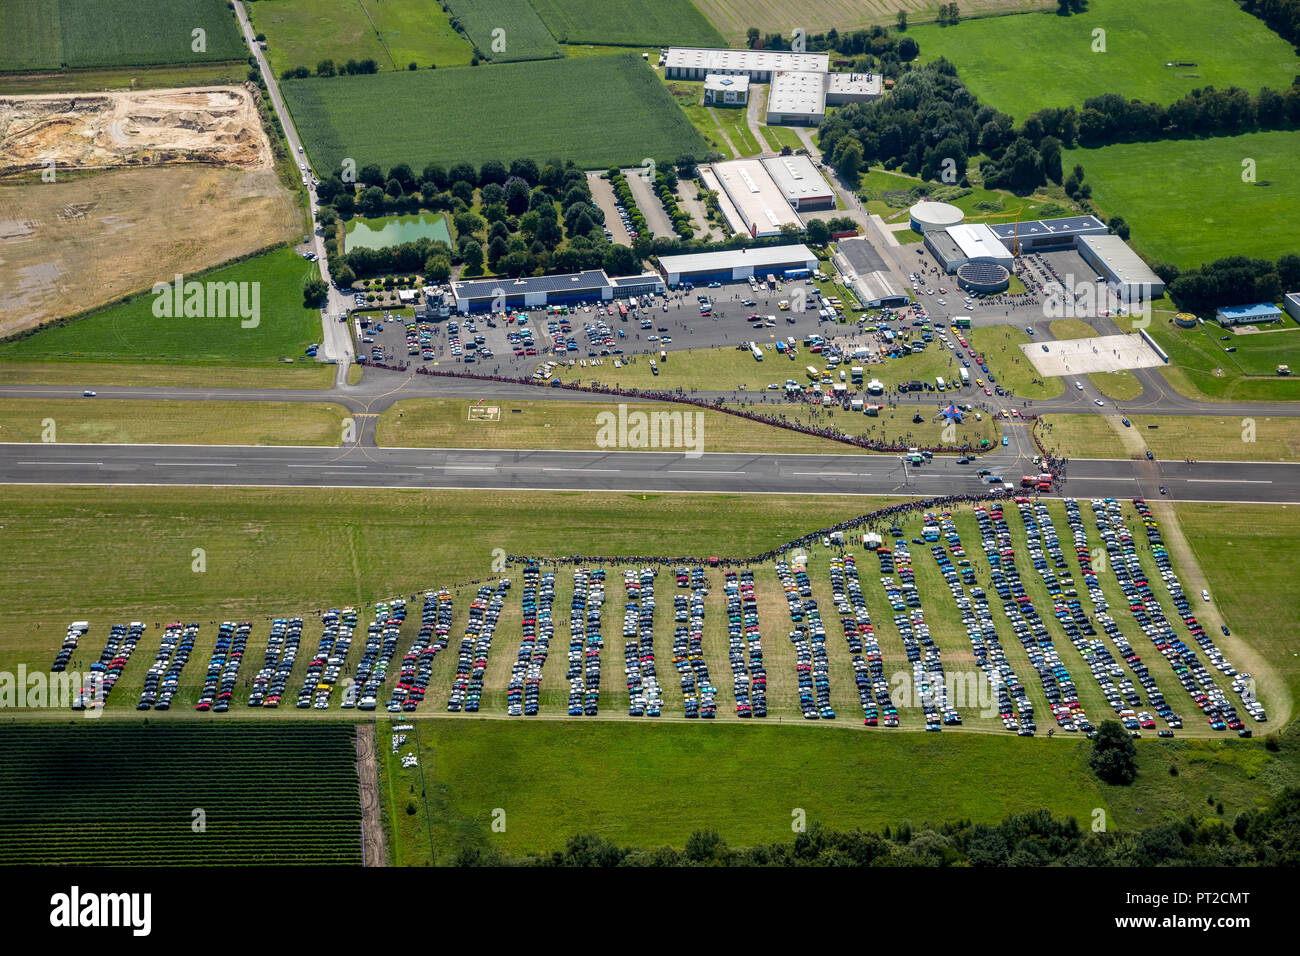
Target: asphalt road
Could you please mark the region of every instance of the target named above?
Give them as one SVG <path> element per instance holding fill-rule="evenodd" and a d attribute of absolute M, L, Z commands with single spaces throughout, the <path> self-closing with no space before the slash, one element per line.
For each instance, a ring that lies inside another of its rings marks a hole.
<path fill-rule="evenodd" d="M 919 468 L 906 467 L 894 456 L 706 454 L 695 456 L 673 452 L 368 448 L 358 445 L 341 448 L 232 446 L 0 444 L 0 483 L 99 485 L 203 485 L 308 487 L 383 487 L 779 494 L 928 495 L 985 491 L 989 487 L 973 472 L 977 465 L 961 465 L 946 457 Z M 1229 462 L 1155 462 L 1123 460 L 1071 460 L 1062 493 L 1073 497 L 1159 497 L 1159 486 L 1166 486 L 1173 500 L 1280 502 L 1300 504 L 1300 464 Z M 986 455 L 979 463 L 996 470 L 998 458 Z M 1018 483 L 1019 474 L 1005 471 L 1001 476 Z"/>

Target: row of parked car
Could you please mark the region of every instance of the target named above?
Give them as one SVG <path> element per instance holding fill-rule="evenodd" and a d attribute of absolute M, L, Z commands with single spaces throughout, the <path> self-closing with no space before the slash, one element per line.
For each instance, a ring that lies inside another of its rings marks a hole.
<path fill-rule="evenodd" d="M 702 647 L 705 612 L 704 599 L 708 591 L 708 582 L 702 568 L 679 566 L 675 571 L 677 588 L 690 590 L 690 595 L 678 594 L 674 595 L 674 614 L 673 663 L 679 674 L 684 701 L 684 714 L 689 719 L 715 719 L 717 690 L 712 683 Z"/>
<path fill-rule="evenodd" d="M 504 601 L 504 597 L 511 585 L 510 580 L 502 578 L 495 587 L 487 584 L 480 586 L 470 606 L 466 630 L 459 647 L 457 665 L 447 706 L 448 712 L 477 712 L 480 706 L 485 673 L 495 630 Z"/>
<path fill-rule="evenodd" d="M 199 630 L 199 623 L 182 624 L 178 622 L 168 625 L 164 631 L 154 663 L 146 673 L 136 710 L 154 709 L 164 711 L 170 709 L 172 699 L 179 688 L 180 675 L 193 650 Z"/>
<path fill-rule="evenodd" d="M 830 560 L 830 573 L 834 600 L 849 649 L 857 688 L 866 726 L 879 726 L 883 717 L 885 726 L 898 727 L 897 711 L 891 696 L 883 668 L 883 659 L 874 628 L 865 604 L 854 556 L 848 553 Z"/>
<path fill-rule="evenodd" d="M 146 626 L 143 622 L 133 622 L 128 625 L 113 625 L 99 659 L 93 662 L 89 669 L 92 675 L 92 685 L 98 685 L 88 693 L 84 691 L 74 700 L 74 710 L 106 705 L 108 698 L 144 633 Z"/>
<path fill-rule="evenodd" d="M 825 630 L 816 600 L 812 598 L 811 584 L 805 565 L 797 562 L 793 569 L 786 561 L 779 561 L 775 569 L 785 593 L 793 627 L 788 636 L 795 649 L 797 685 L 801 712 L 805 720 L 835 719 L 836 715 L 830 703 L 829 667 L 825 644 Z"/>
<path fill-rule="evenodd" d="M 453 604 L 452 597 L 446 589 L 426 591 L 421 616 L 421 625 L 416 638 L 403 658 L 398 676 L 386 707 L 387 712 L 393 713 L 414 711 L 424 698 L 431 678 L 433 661 L 437 654 L 447 648 L 452 624 Z"/>
<path fill-rule="evenodd" d="M 624 569 L 625 609 L 623 628 L 625 659 L 625 674 L 629 698 L 629 715 L 635 717 L 645 716 L 660 717 L 662 709 L 662 691 L 657 678 L 653 641 L 653 624 L 655 605 L 654 588 L 655 568 L 645 567 L 638 570 Z"/>
<path fill-rule="evenodd" d="M 540 705 L 540 686 L 543 666 L 549 653 L 549 646 L 553 633 L 552 611 L 554 596 L 554 576 L 552 572 L 541 573 L 535 562 L 524 567 L 521 602 L 522 620 L 522 638 L 507 686 L 507 708 L 509 716 L 538 715 Z"/>
<path fill-rule="evenodd" d="M 67 630 L 65 638 L 60 647 L 50 668 L 51 672 L 64 672 L 78 646 L 80 638 L 89 631 L 89 621 L 78 621 L 70 624 Z"/>
<path fill-rule="evenodd" d="M 724 591 L 727 603 L 728 633 L 728 656 L 733 675 L 733 694 L 735 698 L 737 715 L 741 718 L 765 717 L 767 712 L 766 677 L 752 570 L 746 569 L 738 575 L 735 571 L 726 571 L 724 581 Z"/>
<path fill-rule="evenodd" d="M 926 731 L 940 731 L 944 725 L 959 725 L 962 719 L 949 700 L 947 684 L 941 661 L 940 649 L 934 641 L 924 616 L 907 542 L 900 537 L 894 544 L 891 562 L 897 574 L 899 583 L 886 575 L 881 579 L 894 611 L 894 623 L 903 641 L 907 658 L 912 667 L 913 705 L 921 707 Z M 933 515 L 925 515 L 926 527 L 932 529 L 936 538 L 938 529 Z"/>
<path fill-rule="evenodd" d="M 301 641 L 303 622 L 301 617 L 273 619 L 262 666 L 254 676 L 248 702 L 249 707 L 278 708 L 295 664 Z"/>
<path fill-rule="evenodd" d="M 348 605 L 341 610 L 329 609 L 322 617 L 322 634 L 315 653 L 308 664 L 305 678 L 296 703 L 297 708 L 326 710 L 334 687 L 341 677 L 358 619 L 356 609 Z"/>
<path fill-rule="evenodd" d="M 596 716 L 598 712 L 600 673 L 600 653 L 603 648 L 603 637 L 601 633 L 601 610 L 603 606 L 605 573 L 603 569 L 589 569 L 584 567 L 575 569 L 573 598 L 571 607 L 567 678 L 569 682 L 568 715 L 573 716 Z"/>
<path fill-rule="evenodd" d="M 195 709 L 202 712 L 227 712 L 237 684 L 238 674 L 251 630 L 250 622 L 223 622 L 220 626 L 203 685 Z"/>
<path fill-rule="evenodd" d="M 406 617 L 406 601 L 396 597 L 389 602 L 378 602 L 375 606 L 375 620 L 368 625 L 366 642 L 351 682 L 345 689 L 340 707 L 370 711 L 376 709 L 378 695 L 385 681 L 389 664 L 397 649 L 401 627 Z"/>

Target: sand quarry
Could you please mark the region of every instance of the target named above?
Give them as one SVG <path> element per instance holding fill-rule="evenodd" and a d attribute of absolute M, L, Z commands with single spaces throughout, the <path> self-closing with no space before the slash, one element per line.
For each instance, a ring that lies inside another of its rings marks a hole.
<path fill-rule="evenodd" d="M 274 158 L 251 91 L 244 86 L 93 94 L 0 97 L 0 170 L 12 174 L 0 180 L 0 336 L 105 303 L 180 274 L 196 272 L 263 247 L 301 237 L 307 220 L 274 169 Z"/>

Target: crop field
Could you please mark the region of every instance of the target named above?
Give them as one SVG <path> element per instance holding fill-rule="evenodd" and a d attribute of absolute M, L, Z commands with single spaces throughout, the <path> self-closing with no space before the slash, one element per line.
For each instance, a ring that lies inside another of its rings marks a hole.
<path fill-rule="evenodd" d="M 1051 12 L 963 21 L 953 28 L 924 24 L 908 30 L 920 46 L 923 61 L 944 56 L 955 65 L 964 83 L 984 103 L 1022 120 L 1030 113 L 1046 107 L 1081 106 L 1085 98 L 1109 93 L 1168 105 L 1195 88 L 1240 86 L 1253 93 L 1263 86 L 1284 90 L 1300 68 L 1300 60 L 1291 46 L 1260 21 L 1227 0 L 1155 0 L 1137 5 L 1121 0 L 1089 0 L 1087 12 L 1063 18 Z M 1104 52 L 1094 52 L 1094 30 L 1104 30 Z"/>
<path fill-rule="evenodd" d="M 156 299 L 151 290 L 142 292 L 129 300 L 63 326 L 47 328 L 29 336 L 0 345 L 0 360 L 80 360 L 147 364 L 154 363 L 257 365 L 301 356 L 306 345 L 319 339 L 321 332 L 319 312 L 302 305 L 302 282 L 317 269 L 286 247 L 207 273 L 198 281 L 250 283 L 245 301 L 251 305 L 253 288 L 258 288 L 260 318 L 256 327 L 243 328 L 241 317 L 158 317 L 153 313 Z M 157 280 L 172 283 L 172 277 L 163 275 Z"/>
<path fill-rule="evenodd" d="M 312 78 L 284 84 L 284 95 L 316 166 L 333 169 L 346 156 L 387 168 L 402 161 L 421 169 L 427 164 L 466 161 L 478 165 L 489 159 L 507 160 L 526 155 L 541 161 L 556 155 L 588 168 L 638 164 L 647 156 L 670 161 L 684 151 L 704 155 L 706 145 L 652 71 L 635 55 L 613 55 L 495 66 L 356 77 L 337 82 Z M 387 111 L 373 110 L 374 102 L 390 104 Z M 602 91 L 599 99 L 589 96 L 593 88 Z"/>
<path fill-rule="evenodd" d="M 601 0 L 531 0 L 532 5 L 553 36 L 562 43 L 573 44 L 589 43 L 622 46 L 726 46 L 725 41 L 691 0 L 627 0 L 614 4 Z"/>
<path fill-rule="evenodd" d="M 350 59 L 373 59 L 380 70 L 405 70 L 411 61 L 421 69 L 468 64 L 473 54 L 470 44 L 451 27 L 448 17 L 437 4 L 417 0 L 258 0 L 245 6 L 256 31 L 266 34 L 268 59 L 276 73 L 301 66 L 314 71 L 321 60 L 332 59 L 338 67 Z"/>
<path fill-rule="evenodd" d="M 39 442 L 47 440 L 74 443 L 261 445 L 339 445 L 342 435 L 342 422 L 348 411 L 335 403 L 136 400 L 34 399 L 0 398 L 0 442 Z"/>
<path fill-rule="evenodd" d="M 460 22 L 479 53 L 496 62 L 542 59 L 560 57 L 563 53 L 553 36 L 528 0 L 447 0 L 454 18 Z"/>
<path fill-rule="evenodd" d="M 1300 206 L 1300 175 L 1293 158 L 1300 153 L 1300 131 L 1275 131 L 1199 140 L 1125 144 L 1067 152 L 1064 164 L 1082 163 L 1102 217 L 1121 214 L 1131 227 L 1133 244 L 1152 261 L 1167 261 L 1186 269 L 1217 259 L 1237 255 L 1273 259 L 1299 248 L 1292 220 L 1293 211 Z M 1254 172 L 1254 181 L 1244 180 L 1248 159 Z"/>
<path fill-rule="evenodd" d="M 6 40 L 0 51 L 0 71 L 32 70 L 172 64 L 242 59 L 248 54 L 232 14 L 223 0 L 172 0 L 151 10 L 149 16 L 141 19 L 139 5 L 133 0 L 8 0 L 0 11 L 0 35 Z M 202 49 L 194 49 L 199 41 L 191 31 L 203 29 Z"/>
<path fill-rule="evenodd" d="M 794 28 L 803 28 L 811 35 L 835 28 L 842 33 L 875 25 L 894 26 L 898 9 L 905 9 L 912 24 L 934 19 L 939 4 L 928 0 L 815 0 L 794 4 L 781 0 L 696 0 L 697 6 L 733 46 L 745 40 L 747 28 L 756 27 L 765 33 L 779 32 L 789 36 Z M 1041 0 L 969 0 L 961 5 L 961 15 L 966 18 L 1041 9 L 1054 5 Z"/>
<path fill-rule="evenodd" d="M 128 726 L 86 723 L 79 727 L 0 725 L 0 864 L 148 866 L 225 865 L 361 865 L 359 800 L 353 727 L 343 724 L 225 728 L 223 732 L 196 726 Z"/>

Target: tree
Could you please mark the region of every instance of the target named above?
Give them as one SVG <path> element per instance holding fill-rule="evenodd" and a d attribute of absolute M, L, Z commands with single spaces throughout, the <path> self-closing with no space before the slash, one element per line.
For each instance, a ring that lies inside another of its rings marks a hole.
<path fill-rule="evenodd" d="M 480 184 L 494 183 L 503 185 L 508 176 L 505 164 L 499 160 L 487 160 L 481 165 L 479 179 Z"/>
<path fill-rule="evenodd" d="M 1051 181 L 1059 184 L 1062 180 L 1062 145 L 1060 140 L 1052 136 L 1044 136 L 1040 144 L 1039 151 L 1042 158 L 1044 175 Z"/>
<path fill-rule="evenodd" d="M 340 266 L 336 270 L 332 270 L 332 276 L 337 285 L 344 288 L 349 288 L 356 279 L 355 273 L 352 268 L 345 264 Z"/>
<path fill-rule="evenodd" d="M 1128 733 L 1118 721 L 1106 720 L 1100 724 L 1094 741 L 1089 761 L 1090 766 L 1100 779 L 1111 785 L 1127 785 L 1132 783 L 1137 776 L 1136 747 Z"/>
<path fill-rule="evenodd" d="M 427 280 L 434 283 L 445 283 L 450 278 L 451 270 L 450 260 L 444 255 L 438 254 L 429 257 L 426 261 L 424 267 L 424 273 Z"/>
<path fill-rule="evenodd" d="M 303 282 L 303 302 L 305 307 L 314 309 L 320 307 L 326 295 L 328 288 L 324 280 L 317 273 L 313 273 Z"/>
<path fill-rule="evenodd" d="M 633 250 L 629 247 L 617 244 L 610 244 L 604 253 L 602 265 L 606 273 L 612 275 L 628 275 L 638 271 L 640 264 Z"/>
<path fill-rule="evenodd" d="M 824 246 L 830 241 L 831 235 L 830 230 L 825 221 L 818 219 L 812 219 L 807 222 L 807 239 L 811 244 L 819 246 Z"/>
<path fill-rule="evenodd" d="M 755 48 L 760 38 L 760 30 L 755 27 L 749 27 L 746 32 L 747 47 L 751 50 Z"/>
<path fill-rule="evenodd" d="M 908 27 L 908 19 L 906 10 L 899 9 L 896 16 L 898 31 L 906 31 Z"/>
<path fill-rule="evenodd" d="M 461 256 L 468 271 L 477 272 L 481 270 L 484 256 L 483 249 L 480 243 L 471 237 L 461 242 L 460 250 Z"/>
<path fill-rule="evenodd" d="M 508 181 L 505 188 L 505 204 L 511 215 L 521 215 L 528 209 L 530 198 L 530 190 L 528 182 L 524 179 L 513 175 Z"/>
<path fill-rule="evenodd" d="M 384 190 L 378 186 L 371 186 L 362 193 L 359 205 L 365 215 L 372 217 L 382 215 L 384 211 Z"/>
<path fill-rule="evenodd" d="M 361 184 L 367 186 L 381 186 L 384 182 L 382 170 L 377 164 L 367 164 L 361 168 L 358 174 L 358 179 Z"/>
<path fill-rule="evenodd" d="M 334 77 L 337 73 L 333 59 L 323 59 L 318 64 L 316 70 L 317 75 L 321 77 Z"/>
<path fill-rule="evenodd" d="M 897 45 L 896 52 L 898 59 L 902 62 L 907 63 L 912 61 L 920 54 L 919 45 L 915 39 L 909 35 L 901 39 Z"/>
<path fill-rule="evenodd" d="M 837 145 L 832 159 L 832 163 L 841 178 L 852 188 L 857 188 L 859 174 L 863 163 L 864 155 L 862 144 L 854 137 L 844 137 Z"/>
<path fill-rule="evenodd" d="M 1130 228 L 1126 222 L 1122 217 L 1112 217 L 1108 222 L 1108 229 L 1112 233 L 1127 241 L 1130 235 Z"/>

